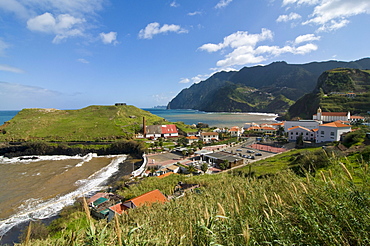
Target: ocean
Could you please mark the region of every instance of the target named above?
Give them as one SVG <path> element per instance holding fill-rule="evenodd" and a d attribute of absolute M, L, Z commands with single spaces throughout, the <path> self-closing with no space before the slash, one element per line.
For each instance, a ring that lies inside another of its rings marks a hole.
<path fill-rule="evenodd" d="M 251 122 L 260 124 L 265 123 L 270 123 L 274 122 L 278 115 L 271 113 L 248 113 L 210 112 L 206 112 L 194 110 L 171 110 L 152 108 L 143 108 L 143 109 L 161 117 L 162 117 L 171 122 L 181 121 L 189 125 L 196 124 L 200 122 L 207 124 L 211 127 L 226 127 L 230 128 L 236 126 L 243 127 L 244 123 Z"/>

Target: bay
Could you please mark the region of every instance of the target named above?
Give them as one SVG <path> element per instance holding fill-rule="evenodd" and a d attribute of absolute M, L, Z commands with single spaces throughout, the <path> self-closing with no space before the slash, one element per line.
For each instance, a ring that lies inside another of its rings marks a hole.
<path fill-rule="evenodd" d="M 6 122 L 12 119 L 19 111 L 20 110 L 2 110 L 4 111 L 0 111 L 0 125 L 2 125 Z"/>
<path fill-rule="evenodd" d="M 155 108 L 144 108 L 142 109 L 152 113 L 158 116 L 162 117 L 171 122 L 181 121 L 189 125 L 196 124 L 200 122 L 207 124 L 211 127 L 226 127 L 230 128 L 236 126 L 243 127 L 245 123 L 249 123 L 253 122 L 259 124 L 276 122 L 275 120 L 279 115 L 272 113 L 242 113 L 220 112 L 206 112 L 194 110 L 161 109 Z"/>

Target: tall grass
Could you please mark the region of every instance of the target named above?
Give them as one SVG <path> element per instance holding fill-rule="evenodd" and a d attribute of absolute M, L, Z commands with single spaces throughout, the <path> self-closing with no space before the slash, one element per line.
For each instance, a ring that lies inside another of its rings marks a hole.
<path fill-rule="evenodd" d="M 76 212 L 76 217 L 68 222 L 72 224 L 76 222 L 79 226 L 76 232 L 67 227 L 56 235 L 43 240 L 31 240 L 32 245 L 194 245 L 370 245 L 370 199 L 369 172 L 366 165 L 359 165 L 357 169 L 352 169 L 349 161 L 331 158 L 330 169 L 323 170 L 315 177 L 308 173 L 303 178 L 288 170 L 267 178 L 257 179 L 229 173 L 188 177 L 173 175 L 163 179 L 149 178 L 145 180 L 138 186 L 121 191 L 122 195 L 138 195 L 155 188 L 159 188 L 166 194 L 171 194 L 173 188 L 179 180 L 189 183 L 198 183 L 202 185 L 198 191 L 164 204 L 156 204 L 131 210 L 126 214 L 115 218 L 114 222 L 108 223 L 103 220 L 97 221 L 80 212 Z M 95 230 L 92 234 L 92 225 Z"/>

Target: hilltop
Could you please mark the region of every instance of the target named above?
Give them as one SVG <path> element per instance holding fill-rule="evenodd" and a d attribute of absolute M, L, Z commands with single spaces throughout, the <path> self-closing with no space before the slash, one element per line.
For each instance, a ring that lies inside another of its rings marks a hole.
<path fill-rule="evenodd" d="M 370 57 L 351 62 L 332 61 L 320 62 L 315 62 L 304 64 L 289 64 L 285 62 L 275 62 L 265 66 L 245 67 L 238 71 L 222 72 L 216 73 L 206 80 L 182 90 L 167 106 L 168 109 L 194 109 L 203 111 L 226 112 L 268 112 L 281 113 L 287 110 L 294 102 L 307 93 L 310 93 L 316 86 L 318 77 L 325 71 L 342 67 L 346 68 L 365 69 L 370 68 Z"/>
<path fill-rule="evenodd" d="M 318 78 L 316 86 L 312 92 L 305 95 L 289 108 L 286 118 L 288 119 L 298 117 L 306 119 L 310 119 L 316 112 L 319 106 L 324 112 L 345 112 L 349 111 L 353 114 L 366 114 L 370 107 L 370 70 L 364 70 L 343 68 L 339 68 L 326 71 Z"/>
<path fill-rule="evenodd" d="M 165 119 L 157 116 L 131 105 L 121 105 L 119 106 L 89 106 L 85 108 L 74 110 L 41 109 L 37 108 L 31 109 L 23 109 L 11 120 L 0 126 L 0 141 L 26 141 L 35 140 L 58 141 L 103 141 L 121 139 L 130 139 L 136 133 L 142 130 L 143 117 L 145 117 L 147 124 L 170 124 Z"/>

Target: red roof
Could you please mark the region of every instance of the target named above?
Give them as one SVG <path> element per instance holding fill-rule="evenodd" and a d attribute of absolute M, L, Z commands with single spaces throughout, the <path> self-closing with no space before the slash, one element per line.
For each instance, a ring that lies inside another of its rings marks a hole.
<path fill-rule="evenodd" d="M 261 127 L 262 130 L 269 130 L 276 131 L 276 129 L 272 127 Z"/>
<path fill-rule="evenodd" d="M 171 124 L 167 125 L 163 125 L 161 126 L 162 134 L 165 134 L 178 133 L 176 126 L 177 125 Z"/>
<path fill-rule="evenodd" d="M 167 172 L 167 173 L 157 176 L 158 178 L 162 178 L 172 175 L 170 174 L 175 174 L 172 172 Z"/>
<path fill-rule="evenodd" d="M 354 119 L 364 119 L 364 117 L 360 116 L 352 116 L 349 118 Z"/>
<path fill-rule="evenodd" d="M 190 140 L 193 139 L 198 139 L 198 137 L 192 136 L 188 136 L 190 137 L 187 137 L 185 138 Z"/>
<path fill-rule="evenodd" d="M 299 128 L 307 131 L 311 131 L 309 129 L 304 127 L 299 126 L 295 126 L 288 129 L 288 131 L 289 131 Z"/>
<path fill-rule="evenodd" d="M 132 202 L 136 207 L 141 206 L 147 204 L 151 204 L 157 202 L 158 202 L 162 203 L 167 202 L 167 198 L 157 189 L 152 191 L 151 191 L 132 199 L 125 202 Z"/>
<path fill-rule="evenodd" d="M 119 204 L 114 205 L 108 208 L 115 212 L 119 214 L 121 214 L 125 211 L 129 209 L 129 208 L 121 203 L 117 203 Z"/>
<path fill-rule="evenodd" d="M 347 128 L 351 126 L 344 124 L 343 124 L 339 122 L 333 122 L 329 123 L 320 125 L 321 126 L 336 127 L 338 128 L 339 127 L 347 127 Z"/>
<path fill-rule="evenodd" d="M 321 115 L 324 116 L 347 116 L 348 114 L 348 112 L 322 112 Z M 316 113 L 315 115 L 317 115 Z"/>

